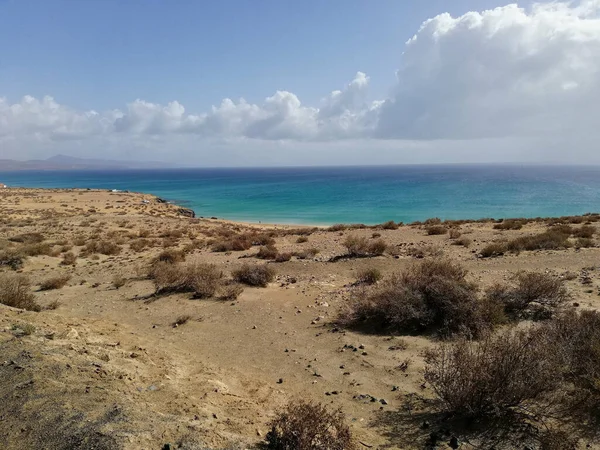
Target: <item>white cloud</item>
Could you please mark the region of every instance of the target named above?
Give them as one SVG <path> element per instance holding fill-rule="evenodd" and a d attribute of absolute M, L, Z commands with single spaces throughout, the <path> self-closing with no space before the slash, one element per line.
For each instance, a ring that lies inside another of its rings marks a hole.
<path fill-rule="evenodd" d="M 489 139 L 524 138 L 529 143 L 560 136 L 561 142 L 584 142 L 580 137 L 598 136 L 595 120 L 600 110 L 600 0 L 585 0 L 578 3 L 564 2 L 540 3 L 527 10 L 514 4 L 482 12 L 471 12 L 459 17 L 443 14 L 425 21 L 414 37 L 404 44 L 399 43 L 397 82 L 387 99 L 369 101 L 369 77 L 360 71 L 346 86 L 327 95 L 316 106 L 304 105 L 293 92 L 278 91 L 259 104 L 226 99 L 206 112 L 190 114 L 178 100 L 162 105 L 138 99 L 122 110 L 82 112 L 58 103 L 51 96 L 38 99 L 28 96 L 13 104 L 0 97 L 0 144 L 7 148 L 53 149 L 67 141 L 84 148 L 103 145 L 109 148 L 150 148 L 172 144 L 191 149 L 229 142 L 255 149 L 251 142 L 282 141 L 311 143 L 344 141 L 363 147 L 378 140 L 408 141 L 396 147 L 416 149 L 409 141 L 463 140 L 484 139 L 490 149 Z M 416 151 L 427 151 L 425 144 Z M 347 148 L 346 144 L 328 147 Z"/>

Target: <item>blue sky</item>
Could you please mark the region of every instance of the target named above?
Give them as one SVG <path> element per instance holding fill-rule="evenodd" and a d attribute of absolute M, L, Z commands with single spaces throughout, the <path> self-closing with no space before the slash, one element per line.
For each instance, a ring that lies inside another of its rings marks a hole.
<path fill-rule="evenodd" d="M 117 0 L 0 0 L 0 151 L 9 157 L 42 157 L 61 152 L 94 157 L 100 148 L 112 157 L 183 158 L 218 163 L 215 154 L 251 152 L 268 165 L 273 151 L 279 152 L 272 160 L 293 162 L 299 152 L 330 148 L 330 159 L 335 161 L 346 148 L 353 154 L 366 147 L 380 153 L 383 162 L 415 162 L 415 147 L 422 162 L 448 160 L 447 148 L 470 148 L 459 159 L 479 162 L 483 160 L 555 160 L 564 158 L 559 150 L 550 148 L 558 141 L 584 145 L 581 120 L 548 114 L 548 108 L 575 108 L 585 118 L 596 112 L 578 102 L 596 96 L 598 68 L 591 60 L 600 58 L 600 0 L 549 3 L 518 2 L 518 6 L 495 0 L 413 0 L 195 1 Z M 520 149 L 503 157 L 499 151 L 508 145 Z M 547 130 L 562 133 L 547 143 Z M 484 144 L 491 149 L 487 154 L 474 152 Z"/>
<path fill-rule="evenodd" d="M 359 70 L 371 75 L 373 98 L 380 98 L 392 84 L 402 48 L 400 44 L 412 37 L 424 20 L 446 11 L 459 15 L 473 9 L 483 9 L 499 6 L 498 1 L 482 0 L 441 1 L 355 0 L 306 0 L 300 1 L 252 0 L 195 1 L 117 0 L 33 0 L 9 1 L 0 1 L 0 77 L 1 95 L 16 99 L 28 94 L 37 97 L 52 95 L 59 101 L 81 109 L 110 109 L 137 98 L 160 103 L 182 98 L 191 110 L 203 110 L 227 97 L 259 101 L 278 89 L 292 91 L 307 103 L 315 103 L 326 92 L 336 89 Z"/>

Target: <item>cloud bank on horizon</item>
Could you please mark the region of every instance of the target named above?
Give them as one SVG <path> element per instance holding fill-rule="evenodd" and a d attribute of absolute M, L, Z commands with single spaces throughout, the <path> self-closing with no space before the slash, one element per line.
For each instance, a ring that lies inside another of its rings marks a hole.
<path fill-rule="evenodd" d="M 470 12 L 457 18 L 445 13 L 427 20 L 408 42 L 399 45 L 396 82 L 386 99 L 369 101 L 369 75 L 359 71 L 342 89 L 326 94 L 318 105 L 304 105 L 293 92 L 278 91 L 259 104 L 227 98 L 206 112 L 190 113 L 179 100 L 163 105 L 138 99 L 119 109 L 108 111 L 79 111 L 59 103 L 51 97 L 37 98 L 27 96 L 15 103 L 0 97 L 0 143 L 10 157 L 18 157 L 29 151 L 34 155 L 74 149 L 82 156 L 97 155 L 99 148 L 113 156 L 133 151 L 164 159 L 176 154 L 183 157 L 204 147 L 268 148 L 348 148 L 352 146 L 388 149 L 388 154 L 381 162 L 394 158 L 392 149 L 417 149 L 424 154 L 431 148 L 433 155 L 460 142 L 465 146 L 493 142 L 498 152 L 508 142 L 519 150 L 514 158 L 528 150 L 534 159 L 570 157 L 564 146 L 576 146 L 590 152 L 597 133 L 596 118 L 600 110 L 600 0 L 583 0 L 579 2 L 538 3 L 527 9 L 514 4 L 480 12 Z M 164 153 L 165 146 L 178 151 Z"/>

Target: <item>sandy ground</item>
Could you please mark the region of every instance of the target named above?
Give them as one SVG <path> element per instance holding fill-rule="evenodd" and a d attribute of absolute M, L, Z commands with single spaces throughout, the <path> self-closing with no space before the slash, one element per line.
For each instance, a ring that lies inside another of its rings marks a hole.
<path fill-rule="evenodd" d="M 362 448 L 422 448 L 418 437 L 404 432 L 394 419 L 411 394 L 429 395 L 423 380 L 423 350 L 435 344 L 429 337 L 372 335 L 337 329 L 333 321 L 350 296 L 358 270 L 374 266 L 388 275 L 414 263 L 413 249 L 420 248 L 460 261 L 482 288 L 506 279 L 519 270 L 552 271 L 560 275 L 574 273 L 567 285 L 581 307 L 599 307 L 598 248 L 530 252 L 487 259 L 478 258 L 478 250 L 489 242 L 546 230 L 544 223 L 531 223 L 517 231 L 494 231 L 492 223 L 465 223 L 457 228 L 473 242 L 469 247 L 453 245 L 448 235 L 428 236 L 421 225 L 403 226 L 396 230 L 370 229 L 331 231 L 321 228 L 311 233 L 306 243 L 297 243 L 298 234 L 275 237 L 279 251 L 294 251 L 314 247 L 320 250 L 314 258 L 276 263 L 277 279 L 266 288 L 246 288 L 236 301 L 194 300 L 186 293 L 152 298 L 153 284 L 143 276 L 145 267 L 165 246 L 181 248 L 195 243 L 187 258 L 214 263 L 227 273 L 244 263 L 264 264 L 254 257 L 258 249 L 215 254 L 208 246 L 218 230 L 289 230 L 295 227 L 237 224 L 224 221 L 183 217 L 183 210 L 144 194 L 83 190 L 3 189 L 0 193 L 0 248 L 15 245 L 7 239 L 23 233 L 39 232 L 54 245 L 54 256 L 30 256 L 20 271 L 30 277 L 35 288 L 52 275 L 67 274 L 72 277 L 62 289 L 35 292 L 40 305 L 61 302 L 57 309 L 36 313 L 0 306 L 0 395 L 6 402 L 0 409 L 0 444 L 7 449 L 40 448 L 115 448 L 138 449 L 160 448 L 166 443 L 197 441 L 210 448 L 253 445 L 262 440 L 276 411 L 294 397 L 316 400 L 344 411 Z M 329 261 L 344 252 L 343 241 L 349 235 L 372 237 L 375 231 L 390 247 L 383 257 Z M 79 254 L 84 246 L 75 244 L 79 237 L 82 242 L 103 237 L 119 244 L 120 254 L 79 256 L 74 266 L 59 265 L 66 250 Z M 136 252 L 129 245 L 140 238 L 140 230 L 152 244 Z M 16 331 L 26 323 L 36 326 L 30 335 L 22 336 Z M 182 314 L 192 317 L 186 324 L 173 328 L 173 322 Z M 125 279 L 125 285 L 116 289 L 113 282 L 117 276 Z M 182 237 L 168 237 L 170 230 L 182 230 Z M 64 435 L 72 436 L 72 447 L 65 447 Z"/>

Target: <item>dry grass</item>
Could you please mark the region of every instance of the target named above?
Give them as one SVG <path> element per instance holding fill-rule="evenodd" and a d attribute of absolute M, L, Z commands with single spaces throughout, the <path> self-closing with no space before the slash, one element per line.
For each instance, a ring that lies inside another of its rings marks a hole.
<path fill-rule="evenodd" d="M 240 283 L 252 286 L 265 287 L 275 279 L 275 270 L 267 265 L 250 265 L 246 264 L 233 272 L 233 278 Z"/>
<path fill-rule="evenodd" d="M 270 424 L 271 430 L 266 436 L 267 443 L 266 448 L 274 450 L 355 450 L 357 447 L 349 427 L 345 422 L 345 415 L 339 410 L 331 412 L 321 404 L 307 402 L 303 400 L 290 402 L 285 409 L 279 413 Z"/>
<path fill-rule="evenodd" d="M 12 307 L 34 311 L 40 311 L 41 307 L 35 302 L 35 297 L 31 290 L 31 284 L 28 277 L 22 274 L 4 273 L 5 274 L 0 273 L 0 303 Z"/>
<path fill-rule="evenodd" d="M 243 287 L 239 284 L 234 283 L 232 284 L 225 284 L 220 287 L 217 292 L 217 298 L 221 300 L 236 300 L 243 291 Z"/>
<path fill-rule="evenodd" d="M 296 252 L 293 253 L 293 256 L 296 256 L 297 258 L 302 260 L 314 258 L 320 251 L 319 249 L 315 248 L 308 248 L 310 249 L 306 249 Z"/>
<path fill-rule="evenodd" d="M 433 235 L 443 235 L 447 233 L 448 232 L 448 228 L 442 225 L 430 225 L 432 226 L 427 226 L 425 229 L 428 235 L 432 236 Z"/>
<path fill-rule="evenodd" d="M 172 264 L 185 261 L 186 255 L 184 251 L 173 249 L 164 250 L 156 256 L 155 261 L 158 261 Z"/>
<path fill-rule="evenodd" d="M 23 265 L 24 260 L 25 256 L 20 253 L 16 250 L 11 248 L 0 250 L 0 267 L 4 266 L 9 267 L 14 270 L 20 269 Z"/>
<path fill-rule="evenodd" d="M 277 257 L 279 253 L 278 249 L 274 246 L 272 245 L 268 245 L 270 246 L 261 246 L 259 249 L 258 253 L 256 255 L 257 258 L 265 260 L 275 260 Z"/>
<path fill-rule="evenodd" d="M 73 266 L 75 265 L 77 260 L 77 256 L 73 253 L 72 252 L 68 252 L 63 254 L 63 258 L 60 264 L 61 265 L 66 266 L 68 265 Z"/>
<path fill-rule="evenodd" d="M 65 286 L 70 279 L 71 279 L 71 275 L 61 275 L 59 276 L 52 277 L 43 281 L 40 285 L 40 290 L 43 291 L 59 289 Z"/>
<path fill-rule="evenodd" d="M 118 255 L 121 251 L 121 247 L 117 243 L 107 240 L 97 240 L 89 240 L 84 247 L 81 252 L 82 255 L 86 255 L 101 254 L 109 256 L 114 255 Z"/>

